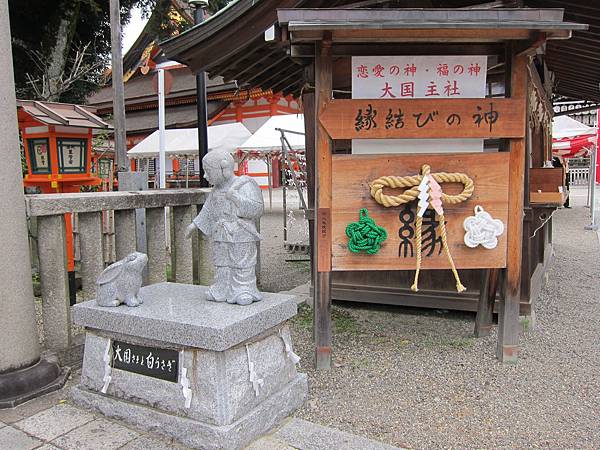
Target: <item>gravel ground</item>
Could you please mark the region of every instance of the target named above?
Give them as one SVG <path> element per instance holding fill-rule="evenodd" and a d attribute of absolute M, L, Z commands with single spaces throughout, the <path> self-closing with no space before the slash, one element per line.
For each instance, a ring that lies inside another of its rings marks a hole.
<path fill-rule="evenodd" d="M 261 232 L 263 239 L 261 243 L 261 276 L 260 287 L 262 291 L 273 292 L 286 291 L 310 281 L 310 262 L 299 260 L 287 261 L 292 259 L 303 258 L 303 255 L 297 254 L 292 254 L 286 251 L 284 247 L 283 235 L 282 212 L 274 208 L 273 212 L 268 211 L 261 217 Z M 300 212 L 295 215 L 300 218 Z"/>
<path fill-rule="evenodd" d="M 549 272 L 549 280 L 536 305 L 537 319 L 536 329 L 524 334 L 521 340 L 521 356 L 518 365 L 501 365 L 494 357 L 496 334 L 480 339 L 472 338 L 474 314 L 367 305 L 334 305 L 334 368 L 328 372 L 316 373 L 312 368 L 311 313 L 306 307 L 294 321 L 293 332 L 297 352 L 303 357 L 302 370 L 309 374 L 310 398 L 296 416 L 394 445 L 412 448 L 600 448 L 600 362 L 598 355 L 600 304 L 596 291 L 600 286 L 600 248 L 597 235 L 582 229 L 589 221 L 586 208 L 560 210 L 555 214 L 554 236 L 556 256 Z"/>

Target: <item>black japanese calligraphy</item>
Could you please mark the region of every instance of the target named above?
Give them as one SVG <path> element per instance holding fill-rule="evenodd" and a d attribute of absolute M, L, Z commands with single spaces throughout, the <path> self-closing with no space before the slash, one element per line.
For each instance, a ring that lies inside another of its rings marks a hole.
<path fill-rule="evenodd" d="M 366 130 L 367 131 L 377 127 L 377 122 L 376 124 L 375 118 L 377 115 L 377 111 L 373 109 L 373 107 L 370 103 L 363 114 L 363 108 L 359 109 L 355 119 L 355 130 L 358 131 Z"/>
<path fill-rule="evenodd" d="M 394 113 L 392 109 L 390 108 L 386 117 L 386 121 L 385 126 L 386 129 L 394 128 L 399 129 L 403 128 L 405 124 L 404 121 L 404 114 L 401 109 L 398 109 L 398 113 Z"/>

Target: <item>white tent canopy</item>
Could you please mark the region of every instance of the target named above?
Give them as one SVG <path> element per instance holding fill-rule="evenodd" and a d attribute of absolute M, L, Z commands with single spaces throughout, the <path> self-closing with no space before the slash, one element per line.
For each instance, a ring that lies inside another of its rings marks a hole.
<path fill-rule="evenodd" d="M 568 138 L 576 136 L 596 134 L 596 127 L 590 127 L 566 115 L 562 116 L 558 116 L 553 119 L 552 128 L 552 133 L 553 139 L 559 139 Z"/>
<path fill-rule="evenodd" d="M 281 151 L 281 133 L 276 129 L 279 128 L 304 134 L 304 118 L 302 114 L 290 114 L 286 115 L 279 115 L 270 117 L 255 133 L 239 146 L 239 149 L 245 152 L 251 151 L 267 153 Z M 291 133 L 284 134 L 293 150 L 305 150 L 305 136 Z"/>
<path fill-rule="evenodd" d="M 208 141 L 209 151 L 214 150 L 223 150 L 229 152 L 235 152 L 239 146 L 251 136 L 249 130 L 241 123 L 229 123 L 231 124 L 216 125 L 208 127 Z M 198 156 L 198 132 L 197 128 L 183 128 L 181 129 L 169 129 L 165 130 L 165 155 L 196 157 Z M 157 130 L 133 147 L 128 153 L 128 158 L 149 158 L 158 157 L 159 151 L 159 131 Z"/>

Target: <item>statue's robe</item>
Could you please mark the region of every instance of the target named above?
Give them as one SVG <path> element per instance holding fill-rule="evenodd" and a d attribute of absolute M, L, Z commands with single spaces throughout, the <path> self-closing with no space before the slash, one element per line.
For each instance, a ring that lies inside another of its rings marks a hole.
<path fill-rule="evenodd" d="M 255 268 L 257 260 L 257 247 L 260 236 L 255 223 L 263 213 L 264 207 L 262 193 L 256 181 L 247 176 L 235 177 L 233 184 L 227 187 L 215 187 L 208 197 L 199 214 L 193 221 L 197 228 L 211 239 L 213 246 L 213 262 L 215 266 L 215 282 L 208 291 L 214 300 L 235 303 L 241 294 L 249 294 L 255 301 L 260 300 L 261 296 L 256 286 Z M 227 193 L 230 189 L 235 193 L 237 203 L 232 199 L 227 199 Z"/>

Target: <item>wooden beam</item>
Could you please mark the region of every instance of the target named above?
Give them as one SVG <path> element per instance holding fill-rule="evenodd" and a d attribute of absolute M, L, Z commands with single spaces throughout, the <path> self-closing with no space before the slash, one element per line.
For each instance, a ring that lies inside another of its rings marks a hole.
<path fill-rule="evenodd" d="M 234 67 L 245 67 L 240 72 L 235 69 L 230 69 L 232 73 L 236 73 L 235 74 L 233 79 L 238 80 L 243 80 L 243 76 L 247 73 L 252 71 L 256 67 L 275 56 L 276 55 L 281 53 L 281 49 L 277 48 L 277 49 L 267 52 L 262 56 L 256 60 L 255 60 L 244 65 L 237 65 Z"/>
<path fill-rule="evenodd" d="M 281 91 L 285 88 L 290 86 L 296 84 L 301 81 L 302 75 L 304 71 L 303 67 L 298 67 L 297 71 L 292 73 L 286 77 L 280 79 L 277 83 L 272 85 L 272 89 L 274 93 Z"/>
<path fill-rule="evenodd" d="M 423 29 L 341 29 L 332 31 L 333 39 L 336 43 L 341 42 L 375 42 L 379 43 L 390 42 L 438 42 L 442 40 L 452 43 L 460 42 L 471 43 L 498 42 L 505 40 L 526 40 L 532 38 L 532 32 L 527 29 L 479 29 L 425 28 Z M 294 35 L 294 42 L 300 42 L 317 41 L 321 39 L 323 34 L 323 30 L 295 30 Z M 561 35 L 563 30 L 552 30 L 552 34 Z"/>
<path fill-rule="evenodd" d="M 409 43 L 399 46 L 393 43 L 381 43 L 375 46 L 371 44 L 357 43 L 338 43 L 333 48 L 333 57 L 340 56 L 382 56 L 405 55 L 446 55 L 450 54 L 471 55 L 498 55 L 502 53 L 503 45 L 496 43 L 478 44 L 480 43 L 462 44 L 450 44 L 429 43 L 413 44 Z M 310 58 L 314 57 L 314 49 L 312 44 L 298 44 L 291 47 L 291 57 L 306 58 Z"/>
<path fill-rule="evenodd" d="M 261 77 L 264 73 L 268 76 L 264 79 L 269 79 L 273 77 L 278 75 L 279 71 L 277 70 L 273 70 L 278 65 L 287 59 L 287 55 L 282 55 L 277 57 L 272 61 L 264 66 L 261 70 L 253 74 L 248 78 L 243 80 L 246 83 L 259 85 L 262 82 Z"/>
<path fill-rule="evenodd" d="M 319 116 L 323 113 L 325 107 L 332 97 L 332 48 L 330 40 L 324 40 L 315 44 L 316 50 L 315 72 L 316 92 L 315 146 L 316 152 L 315 162 L 316 176 L 316 212 L 317 219 L 315 223 L 316 257 L 316 266 L 314 322 L 314 334 L 316 349 L 316 369 L 321 370 L 331 369 L 332 335 L 331 312 L 331 242 L 332 160 L 331 151 L 332 145 L 329 135 L 319 120 Z"/>
<path fill-rule="evenodd" d="M 526 156 L 525 151 L 526 143 L 524 138 L 510 139 L 509 210 L 509 214 L 507 230 L 508 247 L 507 252 L 507 264 L 505 284 L 505 295 L 499 310 L 497 357 L 504 363 L 516 363 L 518 355 L 519 333 L 519 316 L 521 273 L 523 225 L 524 187 L 525 165 Z M 511 67 L 510 98 L 523 100 L 518 107 L 524 110 L 514 112 L 525 117 L 528 80 L 527 63 L 527 58 L 523 56 L 513 56 Z"/>

